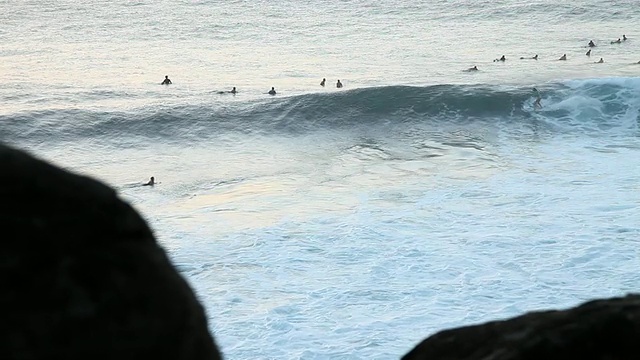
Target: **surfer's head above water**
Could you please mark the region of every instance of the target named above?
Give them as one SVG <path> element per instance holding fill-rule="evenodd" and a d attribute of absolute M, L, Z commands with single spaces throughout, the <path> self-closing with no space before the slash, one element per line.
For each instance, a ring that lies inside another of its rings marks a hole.
<path fill-rule="evenodd" d="M 150 178 L 149 182 L 148 182 L 142 185 L 147 186 L 151 186 L 155 185 L 155 180 L 153 176 L 151 177 Z"/>
<path fill-rule="evenodd" d="M 270 91 L 267 93 L 271 95 L 275 95 L 276 93 L 275 89 L 273 86 Z"/>

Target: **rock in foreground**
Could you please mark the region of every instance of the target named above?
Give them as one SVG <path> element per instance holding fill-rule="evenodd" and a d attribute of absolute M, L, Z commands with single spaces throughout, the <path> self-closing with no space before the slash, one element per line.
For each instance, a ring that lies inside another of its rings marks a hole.
<path fill-rule="evenodd" d="M 18 151 L 0 145 L 0 229 L 3 248 L 0 252 L 1 287 L 0 292 L 0 356 L 4 359 L 220 359 L 220 355 L 208 330 L 204 310 L 183 278 L 179 275 L 155 240 L 144 220 L 127 204 L 120 200 L 112 189 L 92 179 L 72 174 Z"/>
<path fill-rule="evenodd" d="M 405 356 L 402 360 L 424 360 L 428 359 L 467 360 L 561 360 L 571 359 L 592 360 L 609 360 L 640 359 L 640 295 L 630 295 L 623 298 L 591 301 L 574 308 L 562 311 L 549 311 L 529 313 L 509 320 L 491 322 L 480 325 L 442 331 L 426 339 Z"/>

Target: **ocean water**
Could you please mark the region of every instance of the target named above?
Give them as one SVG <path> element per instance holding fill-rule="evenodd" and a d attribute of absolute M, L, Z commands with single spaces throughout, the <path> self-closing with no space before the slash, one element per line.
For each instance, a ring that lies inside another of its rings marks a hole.
<path fill-rule="evenodd" d="M 206 307 L 212 331 L 226 359 L 396 359 L 437 330 L 515 316 L 527 311 L 573 306 L 586 300 L 639 291 L 640 179 L 640 8 L 635 1 L 461 1 L 225 1 L 0 1 L 0 140 L 66 168 L 109 183 L 147 219 L 161 243 Z M 533 109 L 533 86 L 541 91 L 543 109 Z M 138 186 L 152 176 L 160 183 L 153 188 Z M 590 58 L 585 55 L 589 39 L 597 42 Z M 167 74 L 174 81 L 170 87 L 158 85 Z M 620 44 L 609 43 L 625 34 L 630 39 Z M 218 93 L 236 86 L 239 94 Z M 273 85 L 279 95 L 265 95 Z M 475 64 L 479 72 L 463 71 Z M 519 60 L 538 54 L 539 60 Z M 504 54 L 508 61 L 492 62 Z M 335 89 L 338 78 L 346 87 Z"/>

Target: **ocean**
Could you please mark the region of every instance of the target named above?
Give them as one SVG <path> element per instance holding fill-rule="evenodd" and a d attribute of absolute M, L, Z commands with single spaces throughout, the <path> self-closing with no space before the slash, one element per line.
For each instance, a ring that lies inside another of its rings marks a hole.
<path fill-rule="evenodd" d="M 569 307 L 591 299 L 639 292 L 640 178 L 640 10 L 636 1 L 581 0 L 573 2 L 505 0 L 256 1 L 20 1 L 0 0 L 0 141 L 27 151 L 54 164 L 108 183 L 141 213 L 205 307 L 216 340 L 226 359 L 398 359 L 426 336 L 443 329 L 510 317 L 534 310 Z M 533 88 L 540 90 L 542 108 L 535 109 Z M 155 187 L 139 186 L 153 175 L 158 183 Z M 168 75 L 173 85 L 158 85 Z M 597 44 L 586 57 L 590 39 Z M 272 86 L 278 93 L 274 97 L 266 94 Z M 629 40 L 611 44 L 624 34 Z M 235 86 L 238 94 L 225 93 Z"/>

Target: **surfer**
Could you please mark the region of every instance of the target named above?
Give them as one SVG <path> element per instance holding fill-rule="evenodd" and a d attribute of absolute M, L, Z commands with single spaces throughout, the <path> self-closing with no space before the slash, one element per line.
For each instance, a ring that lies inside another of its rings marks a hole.
<path fill-rule="evenodd" d="M 619 37 L 617 40 L 613 41 L 611 41 L 611 44 L 619 44 L 621 43 L 621 39 Z"/>
<path fill-rule="evenodd" d="M 529 59 L 538 60 L 538 56 L 536 53 L 536 55 L 530 58 L 520 57 L 520 59 Z"/>
<path fill-rule="evenodd" d="M 236 87 L 234 87 L 229 91 L 217 91 L 218 94 L 225 94 L 227 93 L 234 94 L 234 96 L 237 92 Z"/>
<path fill-rule="evenodd" d="M 594 40 L 590 40 L 590 42 L 588 44 L 589 47 L 594 47 L 597 45 L 592 41 Z"/>
<path fill-rule="evenodd" d="M 152 176 L 149 181 L 149 182 L 146 183 L 141 186 L 154 186 L 155 184 L 155 180 L 153 176 Z"/>
<path fill-rule="evenodd" d="M 337 80 L 336 87 L 338 88 L 342 88 L 343 86 L 343 85 L 340 80 Z"/>
<path fill-rule="evenodd" d="M 270 95 L 276 95 L 276 92 L 273 86 L 270 91 L 267 93 Z"/>
<path fill-rule="evenodd" d="M 541 102 L 541 97 L 539 91 L 535 88 L 533 88 L 534 94 L 536 97 L 536 99 L 533 104 L 534 106 L 534 108 L 538 108 L 538 109 L 542 107 Z"/>
<path fill-rule="evenodd" d="M 586 52 L 586 56 L 590 56 L 591 54 L 591 49 L 590 49 Z"/>
<path fill-rule="evenodd" d="M 323 78 L 320 84 L 323 88 L 324 87 L 326 83 L 326 78 Z"/>
<path fill-rule="evenodd" d="M 480 70 L 476 67 L 478 66 L 474 66 L 470 68 L 469 68 L 466 70 L 465 71 L 469 72 L 478 71 Z"/>
<path fill-rule="evenodd" d="M 627 39 L 626 34 L 625 36 L 623 33 L 623 39 L 621 40 L 626 41 Z"/>
<path fill-rule="evenodd" d="M 502 57 L 498 59 L 495 59 L 494 62 L 502 61 L 502 62 L 506 61 L 506 59 L 505 55 L 502 55 Z"/>
<path fill-rule="evenodd" d="M 559 60 L 564 61 L 562 60 L 567 60 L 567 58 L 566 54 L 562 54 L 564 55 L 557 60 Z"/>
<path fill-rule="evenodd" d="M 171 80 L 168 77 L 168 75 L 166 75 L 164 80 L 162 81 L 161 85 L 167 85 L 172 84 Z"/>
<path fill-rule="evenodd" d="M 595 63 L 604 63 L 604 62 L 603 58 L 599 58 L 601 59 Z"/>

